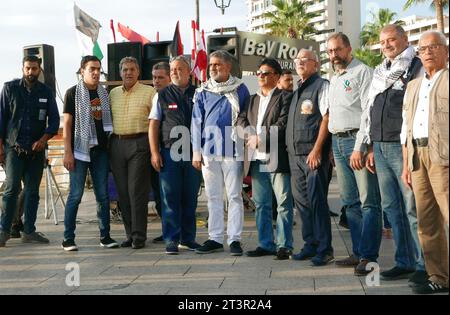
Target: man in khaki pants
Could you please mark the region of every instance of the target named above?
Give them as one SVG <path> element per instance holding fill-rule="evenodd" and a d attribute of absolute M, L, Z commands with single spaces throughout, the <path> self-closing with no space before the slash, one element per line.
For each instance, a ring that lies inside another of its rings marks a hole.
<path fill-rule="evenodd" d="M 404 160 L 404 167 L 402 177 L 405 184 L 414 190 L 417 207 L 419 237 L 424 253 L 426 268 L 430 276 L 429 281 L 422 285 L 413 288 L 413 293 L 426 294 L 448 292 L 449 282 L 448 250 L 445 226 L 449 226 L 449 91 L 448 48 L 445 37 L 441 32 L 431 31 L 423 34 L 420 39 L 418 51 L 426 73 L 423 77 L 411 81 L 407 88 L 404 106 L 404 121 L 402 129 L 402 137 Z"/>

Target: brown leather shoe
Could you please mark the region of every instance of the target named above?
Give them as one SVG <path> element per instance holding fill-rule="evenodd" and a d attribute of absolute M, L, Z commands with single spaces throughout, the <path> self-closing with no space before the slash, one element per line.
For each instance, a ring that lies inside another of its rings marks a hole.
<path fill-rule="evenodd" d="M 357 267 L 360 262 L 358 258 L 357 258 L 353 255 L 350 256 L 344 259 L 338 260 L 335 261 L 336 266 L 343 267 Z"/>
<path fill-rule="evenodd" d="M 367 264 L 371 263 L 370 262 L 369 260 L 363 259 L 362 259 L 359 264 L 355 267 L 355 271 L 354 272 L 355 276 L 366 276 L 373 271 L 373 268 L 369 268 L 371 269 L 367 270 Z"/>

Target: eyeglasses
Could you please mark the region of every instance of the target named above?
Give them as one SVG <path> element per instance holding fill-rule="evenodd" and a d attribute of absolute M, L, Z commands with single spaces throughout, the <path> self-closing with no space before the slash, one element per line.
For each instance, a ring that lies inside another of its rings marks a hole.
<path fill-rule="evenodd" d="M 308 57 L 304 57 L 302 58 L 298 58 L 294 59 L 294 63 L 297 64 L 304 64 L 309 61 L 316 61 L 315 59 L 307 58 Z"/>
<path fill-rule="evenodd" d="M 268 76 L 272 74 L 274 74 L 274 72 L 266 71 L 262 71 L 258 70 L 256 73 L 257 76 L 260 77 L 264 77 Z"/>
<path fill-rule="evenodd" d="M 433 45 L 423 46 L 419 47 L 418 50 L 419 54 L 423 54 L 429 49 L 431 53 L 432 52 L 436 51 L 440 46 L 444 46 L 441 44 L 431 44 Z"/>
<path fill-rule="evenodd" d="M 336 54 L 343 50 L 345 48 L 341 47 L 337 47 L 339 48 L 332 49 L 328 49 L 327 51 L 328 55 L 330 55 L 334 53 Z"/>

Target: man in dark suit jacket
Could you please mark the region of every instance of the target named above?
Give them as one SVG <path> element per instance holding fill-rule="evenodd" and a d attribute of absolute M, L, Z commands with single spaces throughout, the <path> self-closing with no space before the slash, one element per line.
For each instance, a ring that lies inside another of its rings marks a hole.
<path fill-rule="evenodd" d="M 251 174 L 253 198 L 256 205 L 256 222 L 258 231 L 259 245 L 256 250 L 247 252 L 248 257 L 259 257 L 269 255 L 276 255 L 279 260 L 289 259 L 293 248 L 292 226 L 293 222 L 293 202 L 290 184 L 289 163 L 285 140 L 285 133 L 292 94 L 281 90 L 276 87 L 282 71 L 281 67 L 275 59 L 267 58 L 262 61 L 257 73 L 260 90 L 257 94 L 251 96 L 247 99 L 245 109 L 241 112 L 237 125 L 242 128 L 239 133 L 246 141 L 244 168 L 244 176 Z M 272 225 L 272 190 L 274 191 L 278 207 L 277 230 L 277 236 L 275 241 Z M 242 127 L 246 129 L 244 134 Z"/>

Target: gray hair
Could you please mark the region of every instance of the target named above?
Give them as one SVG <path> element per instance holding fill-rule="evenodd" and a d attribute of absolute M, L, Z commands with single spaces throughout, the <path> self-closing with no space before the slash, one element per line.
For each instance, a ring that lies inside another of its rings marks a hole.
<path fill-rule="evenodd" d="M 153 66 L 152 71 L 160 70 L 164 70 L 169 77 L 170 75 L 170 67 L 169 63 L 165 62 L 159 62 Z"/>
<path fill-rule="evenodd" d="M 433 35 L 439 38 L 440 44 L 447 46 L 447 39 L 445 35 L 442 32 L 434 30 L 429 30 L 431 31 L 427 31 L 422 34 L 419 40 L 419 45 L 425 37 Z"/>
<path fill-rule="evenodd" d="M 138 70 L 140 70 L 140 66 L 137 59 L 134 57 L 128 56 L 123 58 L 122 58 L 119 64 L 119 69 L 121 73 L 122 71 L 123 65 L 126 63 L 134 63 L 136 66 Z"/>
<path fill-rule="evenodd" d="M 191 61 L 186 57 L 182 55 L 181 55 L 174 57 L 170 59 L 170 64 L 171 64 L 176 61 L 180 61 L 184 63 L 188 66 L 189 72 L 191 69 Z"/>
<path fill-rule="evenodd" d="M 398 24 L 391 24 L 384 26 L 379 34 L 388 32 L 394 30 L 395 30 L 398 35 L 402 37 L 407 37 L 407 33 L 406 32 L 402 26 Z"/>
<path fill-rule="evenodd" d="M 234 56 L 227 51 L 223 50 L 219 50 L 212 52 L 209 56 L 210 59 L 214 57 L 220 59 L 223 61 L 227 64 L 233 64 L 234 60 L 235 60 Z"/>
<path fill-rule="evenodd" d="M 320 60 L 318 55 L 317 52 L 311 49 L 302 48 L 299 52 L 299 53 L 302 52 L 307 52 L 312 54 L 313 58 L 316 62 L 320 64 Z"/>

